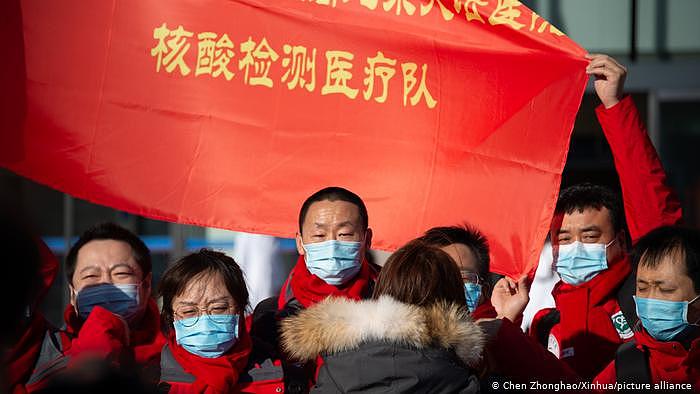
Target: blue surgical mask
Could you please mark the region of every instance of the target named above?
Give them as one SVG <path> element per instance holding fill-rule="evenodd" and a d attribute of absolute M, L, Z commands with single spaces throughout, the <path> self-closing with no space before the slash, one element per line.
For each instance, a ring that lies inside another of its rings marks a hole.
<path fill-rule="evenodd" d="M 84 288 L 79 291 L 76 296 L 76 301 L 77 311 L 80 317 L 86 320 L 95 306 L 100 306 L 128 320 L 134 316 L 140 310 L 139 295 L 140 285 L 136 284 L 115 284 L 106 283 Z"/>
<path fill-rule="evenodd" d="M 633 296 L 636 306 L 636 312 L 643 326 L 651 336 L 660 341 L 670 341 L 683 331 L 690 325 L 688 321 L 688 305 L 698 299 L 698 297 L 690 301 L 671 301 Z"/>
<path fill-rule="evenodd" d="M 584 243 L 577 241 L 564 245 L 558 245 L 558 255 L 555 261 L 555 270 L 564 282 L 571 285 L 579 285 L 588 282 L 596 276 L 602 271 L 608 268 L 606 251 L 608 246 L 614 242 L 614 240 L 607 244 L 595 243 Z"/>
<path fill-rule="evenodd" d="M 481 286 L 478 284 L 470 282 L 466 282 L 468 283 L 464 283 L 465 294 L 467 306 L 470 313 L 474 312 L 474 311 L 478 305 L 479 300 L 481 296 Z"/>
<path fill-rule="evenodd" d="M 196 317 L 173 321 L 177 343 L 189 352 L 198 356 L 209 358 L 215 358 L 221 356 L 235 345 L 238 339 L 239 319 L 239 315 L 204 315 Z"/>
<path fill-rule="evenodd" d="M 330 285 L 341 285 L 347 282 L 354 277 L 360 271 L 361 265 L 360 256 L 361 242 L 331 240 L 323 242 L 304 244 L 306 266 L 309 271 Z"/>

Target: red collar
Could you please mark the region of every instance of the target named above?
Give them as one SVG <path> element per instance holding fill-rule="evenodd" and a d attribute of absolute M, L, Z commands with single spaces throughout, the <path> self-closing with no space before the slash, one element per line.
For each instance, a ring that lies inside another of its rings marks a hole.
<path fill-rule="evenodd" d="M 479 304 L 471 314 L 471 317 L 475 320 L 487 318 L 497 318 L 497 313 L 495 309 L 487 297 L 483 303 Z"/>
<path fill-rule="evenodd" d="M 207 393 L 211 392 L 222 393 L 232 392 L 247 364 L 249 356 L 252 350 L 252 341 L 245 327 L 245 320 L 242 316 L 239 320 L 239 329 L 240 337 L 235 346 L 222 356 L 214 358 L 206 358 L 198 356 L 187 351 L 176 343 L 175 333 L 172 329 L 168 336 L 168 344 L 175 359 L 185 371 L 195 376 L 195 381 L 192 387 L 194 393 Z"/>
<path fill-rule="evenodd" d="M 357 300 L 369 297 L 369 293 L 373 284 L 376 279 L 376 274 L 367 261 L 363 260 L 360 271 L 356 276 L 347 283 L 341 286 L 330 285 L 318 277 L 310 273 L 307 268 L 305 263 L 304 256 L 299 256 L 297 263 L 284 286 L 280 295 L 280 308 L 284 306 L 288 300 L 285 289 L 290 285 L 294 297 L 306 308 L 321 301 L 330 296 L 337 296 Z"/>

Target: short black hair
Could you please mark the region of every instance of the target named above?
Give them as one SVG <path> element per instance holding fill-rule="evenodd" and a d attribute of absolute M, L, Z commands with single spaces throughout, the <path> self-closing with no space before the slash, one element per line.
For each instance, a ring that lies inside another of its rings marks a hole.
<path fill-rule="evenodd" d="M 468 225 L 456 226 L 434 227 L 425 232 L 425 234 L 418 239 L 430 245 L 443 248 L 452 244 L 462 244 L 468 247 L 475 255 L 478 265 L 479 275 L 486 280 L 490 270 L 490 262 L 489 247 L 487 239 L 478 229 Z"/>
<path fill-rule="evenodd" d="M 77 257 L 80 250 L 84 245 L 94 240 L 112 240 L 121 241 L 129 244 L 134 254 L 134 258 L 141 268 L 144 277 L 152 272 L 152 264 L 150 251 L 143 241 L 136 235 L 130 231 L 112 222 L 106 222 L 95 225 L 84 232 L 70 249 L 66 257 L 66 261 L 65 272 L 68 283 L 72 283 L 73 276 L 77 262 Z"/>
<path fill-rule="evenodd" d="M 163 331 L 167 333 L 172 329 L 174 314 L 172 303 L 175 297 L 182 293 L 191 279 L 202 273 L 215 273 L 221 275 L 227 289 L 242 312 L 249 304 L 249 295 L 242 270 L 234 259 L 223 253 L 206 249 L 202 249 L 197 252 L 182 257 L 164 273 L 160 282 L 158 292 L 163 298 L 162 302 L 161 325 Z"/>
<path fill-rule="evenodd" d="M 652 268 L 657 267 L 666 256 L 670 256 L 677 257 L 685 263 L 686 272 L 688 276 L 693 281 L 695 292 L 700 294 L 700 231 L 698 230 L 679 226 L 662 226 L 651 231 L 639 239 L 633 248 L 631 256 L 633 267 L 641 265 Z"/>
<path fill-rule="evenodd" d="M 351 203 L 357 206 L 358 208 L 362 223 L 362 229 L 365 230 L 368 228 L 368 215 L 366 207 L 361 198 L 356 194 L 344 188 L 335 186 L 325 188 L 318 191 L 313 194 L 304 201 L 299 214 L 299 232 L 301 232 L 305 218 L 309 208 L 313 203 L 321 201 L 343 201 Z"/>
<path fill-rule="evenodd" d="M 618 233 L 626 228 L 624 215 L 624 211 L 620 195 L 609 188 L 604 186 L 587 183 L 576 184 L 561 191 L 555 209 L 555 214 L 572 214 L 574 211 L 583 212 L 584 209 L 591 208 L 599 210 L 603 208 L 608 208 L 614 231 Z"/>

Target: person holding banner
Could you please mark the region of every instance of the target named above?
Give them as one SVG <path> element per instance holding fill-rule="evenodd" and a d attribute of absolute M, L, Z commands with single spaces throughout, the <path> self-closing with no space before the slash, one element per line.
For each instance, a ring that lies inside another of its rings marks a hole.
<path fill-rule="evenodd" d="M 619 348 L 614 361 L 593 380 L 597 383 L 646 383 L 658 390 L 700 390 L 700 230 L 666 226 L 652 231 L 638 241 L 632 254 L 632 263 L 636 268 L 636 294 L 634 298 L 641 325 L 634 335 L 634 339 Z"/>
<path fill-rule="evenodd" d="M 233 392 L 254 393 L 280 393 L 284 390 L 283 370 L 279 360 L 273 360 L 257 346 L 248 331 L 244 314 L 249 295 L 241 269 L 231 257 L 219 252 L 203 249 L 180 259 L 165 273 L 160 284 L 159 293 L 163 297 L 162 326 L 168 342 L 161 351 L 161 391 L 172 393 L 193 393 L 224 394 Z"/>
<path fill-rule="evenodd" d="M 366 256 L 371 246 L 372 232 L 368 225 L 368 214 L 364 203 L 358 195 L 342 187 L 329 187 L 318 191 L 306 199 L 302 205 L 299 215 L 299 231 L 296 237 L 296 244 L 299 255 L 296 266 L 291 271 L 277 299 L 268 299 L 261 302 L 254 312 L 252 335 L 263 339 L 273 347 L 279 348 L 277 325 L 280 319 L 290 316 L 323 300 L 329 296 L 342 297 L 355 300 L 365 299 L 371 296 L 377 273 L 376 267 L 369 262 Z M 311 362 L 303 364 L 285 362 L 285 376 L 288 392 L 306 392 L 313 381 L 316 373 L 316 366 Z"/>
<path fill-rule="evenodd" d="M 359 301 L 345 297 L 331 297 L 282 321 L 282 340 L 285 350 L 293 359 L 314 360 L 320 355 L 323 361 L 313 393 L 391 392 L 396 393 L 473 393 L 479 391 L 479 383 L 474 373 L 481 359 L 484 342 L 483 333 L 469 316 L 460 273 L 450 256 L 440 249 L 415 239 L 399 249 L 389 257 L 379 276 L 372 300 Z"/>
<path fill-rule="evenodd" d="M 625 307 L 631 300 L 631 294 L 619 293 L 632 269 L 627 253 L 628 235 L 625 230 L 625 216 L 632 243 L 654 228 L 666 224 L 676 224 L 681 218 L 680 205 L 670 189 L 665 185 L 666 175 L 630 96 L 623 96 L 623 91 L 626 69 L 615 60 L 605 55 L 586 55 L 590 62 L 586 71 L 595 77 L 595 91 L 603 104 L 595 110 L 612 152 L 622 191 L 623 202 L 617 194 L 602 186 L 588 184 L 574 185 L 560 192 L 550 232 L 553 245 L 554 268 L 562 279 L 552 291 L 557 308 L 542 310 L 536 314 L 530 330 L 531 334 L 543 341 L 553 354 L 567 363 L 584 379 L 591 379 L 613 359 L 618 345 L 631 339 L 634 335 L 631 328 L 636 316 Z"/>
<path fill-rule="evenodd" d="M 65 269 L 70 291 L 70 302 L 64 314 L 66 328 L 57 335 L 46 335 L 38 363 L 28 382 L 29 391 L 39 390 L 58 373 L 75 368 L 91 360 L 107 361 L 125 368 L 133 367 L 138 369 L 144 379 L 153 383 L 157 381 L 160 350 L 165 342 L 159 330 L 159 314 L 156 303 L 151 296 L 151 261 L 150 252 L 144 243 L 133 233 L 113 223 L 105 223 L 93 227 L 84 232 L 67 254 Z"/>

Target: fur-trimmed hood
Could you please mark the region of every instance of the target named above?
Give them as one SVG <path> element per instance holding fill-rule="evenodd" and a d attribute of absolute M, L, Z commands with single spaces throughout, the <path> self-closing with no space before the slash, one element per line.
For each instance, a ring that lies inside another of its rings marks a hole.
<path fill-rule="evenodd" d="M 355 301 L 343 298 L 329 298 L 299 313 L 282 321 L 282 344 L 288 355 L 301 361 L 313 360 L 318 354 L 333 354 L 356 349 L 363 343 L 377 341 L 402 344 L 418 349 L 437 347 L 454 350 L 459 358 L 467 365 L 473 367 L 479 363 L 485 343 L 485 336 L 464 309 L 452 304 L 440 303 L 424 308 L 399 302 L 388 296 L 383 296 L 376 300 Z"/>

